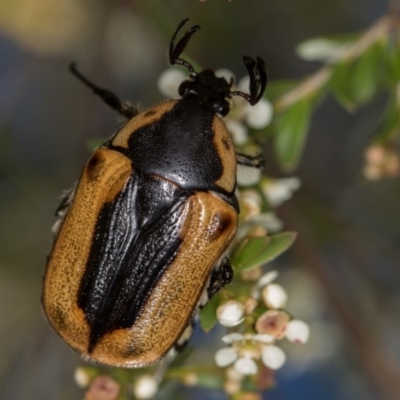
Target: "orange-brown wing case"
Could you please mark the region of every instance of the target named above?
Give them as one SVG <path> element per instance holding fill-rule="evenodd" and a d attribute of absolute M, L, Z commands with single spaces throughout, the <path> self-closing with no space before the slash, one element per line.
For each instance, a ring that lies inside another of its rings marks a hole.
<path fill-rule="evenodd" d="M 85 167 L 69 209 L 55 238 L 45 274 L 43 296 L 44 309 L 51 324 L 64 340 L 88 359 L 107 365 L 130 367 L 144 366 L 160 359 L 176 342 L 191 319 L 212 271 L 236 233 L 237 211 L 213 193 L 182 191 L 174 184 L 159 177 L 143 177 L 132 169 L 132 162 L 121 153 L 104 147 L 95 152 Z M 153 199 L 148 193 L 156 193 Z"/>

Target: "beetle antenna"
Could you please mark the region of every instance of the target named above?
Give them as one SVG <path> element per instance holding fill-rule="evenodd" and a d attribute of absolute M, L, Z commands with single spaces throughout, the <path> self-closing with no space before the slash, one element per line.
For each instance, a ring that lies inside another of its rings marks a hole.
<path fill-rule="evenodd" d="M 243 60 L 248 72 L 250 78 L 250 82 L 249 89 L 250 93 L 248 94 L 241 91 L 235 91 L 231 92 L 231 95 L 235 95 L 243 97 L 247 101 L 252 105 L 254 105 L 259 102 L 263 95 L 265 91 L 267 83 L 267 78 L 266 65 L 263 59 L 259 57 L 256 57 L 256 60 L 248 56 L 244 56 Z"/>
<path fill-rule="evenodd" d="M 177 35 L 181 28 L 185 25 L 189 18 L 187 18 L 180 23 L 175 32 L 171 40 L 169 50 L 169 60 L 171 65 L 177 64 L 185 67 L 189 70 L 191 74 L 196 74 L 192 65 L 188 62 L 180 57 L 181 53 L 183 52 L 187 45 L 191 37 L 196 31 L 200 29 L 200 25 L 196 25 L 191 28 L 187 30 L 183 37 L 182 37 L 175 46 L 175 40 Z"/>

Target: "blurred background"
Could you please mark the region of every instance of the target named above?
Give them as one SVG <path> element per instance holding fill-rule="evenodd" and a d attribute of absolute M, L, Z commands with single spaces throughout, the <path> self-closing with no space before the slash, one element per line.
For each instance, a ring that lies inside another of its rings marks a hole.
<path fill-rule="evenodd" d="M 172 33 L 183 18 L 191 17 L 191 23 L 201 25 L 202 29 L 190 44 L 187 53 L 202 65 L 230 69 L 239 77 L 246 75 L 241 55 L 261 56 L 266 60 L 270 80 L 299 78 L 320 68 L 318 63 L 302 61 L 294 51 L 299 42 L 311 37 L 363 30 L 387 12 L 388 2 L 384 0 L 286 0 L 282 1 L 246 0 L 184 0 L 102 0 L 0 0 L 0 399 L 79 399 L 84 395 L 72 379 L 80 358 L 60 340 L 47 324 L 40 303 L 41 281 L 52 235 L 50 231 L 61 192 L 76 180 L 90 152 L 90 139 L 109 136 L 117 128 L 118 116 L 68 72 L 68 63 L 78 61 L 81 70 L 94 81 L 143 108 L 162 100 L 156 86 L 159 75 L 168 66 L 167 50 Z M 271 266 L 281 272 L 280 281 L 289 293 L 288 309 L 311 326 L 310 342 L 302 347 L 287 346 L 288 362 L 277 374 L 277 387 L 263 395 L 268 400 L 400 399 L 400 249 L 400 178 L 383 179 L 377 182 L 367 181 L 362 175 L 363 157 L 384 107 L 385 96 L 377 96 L 372 102 L 353 113 L 347 112 L 330 97 L 321 104 L 313 116 L 310 133 L 300 166 L 293 174 L 302 180 L 302 188 L 277 211 L 286 228 L 300 233 L 294 246 Z M 176 398 L 225 399 L 224 393 L 182 388 Z M 267 148 L 267 175 L 277 177 L 285 176 L 278 168 Z M 198 334 L 197 342 L 206 347 L 209 339 Z"/>

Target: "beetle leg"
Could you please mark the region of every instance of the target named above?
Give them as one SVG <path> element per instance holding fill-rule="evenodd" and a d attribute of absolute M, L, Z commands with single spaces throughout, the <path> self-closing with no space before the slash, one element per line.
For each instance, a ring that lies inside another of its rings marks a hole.
<path fill-rule="evenodd" d="M 215 268 L 212 273 L 210 278 L 210 282 L 208 288 L 207 287 L 208 300 L 212 298 L 221 288 L 232 281 L 233 275 L 233 271 L 232 267 L 228 258 L 224 257 L 219 267 Z"/>
<path fill-rule="evenodd" d="M 129 103 L 122 103 L 114 93 L 106 89 L 101 88 L 96 85 L 90 81 L 76 69 L 76 63 L 72 63 L 69 68 L 72 73 L 81 81 L 86 85 L 91 88 L 96 95 L 100 96 L 103 101 L 109 106 L 120 114 L 129 119 L 130 119 L 137 115 L 139 111 Z"/>
<path fill-rule="evenodd" d="M 185 67 L 189 70 L 191 74 L 195 74 L 194 68 L 190 63 L 183 59 L 179 57 L 186 47 L 191 37 L 196 31 L 200 29 L 199 25 L 194 26 L 188 30 L 186 32 L 183 37 L 182 37 L 175 46 L 175 40 L 177 35 L 179 31 L 182 27 L 189 19 L 189 17 L 180 23 L 173 36 L 170 43 L 169 54 L 169 58 L 171 66 L 175 64 L 181 65 Z"/>
<path fill-rule="evenodd" d="M 236 159 L 238 164 L 252 167 L 260 169 L 264 167 L 264 159 L 261 155 L 257 155 L 253 156 L 244 154 L 242 153 L 236 152 Z"/>

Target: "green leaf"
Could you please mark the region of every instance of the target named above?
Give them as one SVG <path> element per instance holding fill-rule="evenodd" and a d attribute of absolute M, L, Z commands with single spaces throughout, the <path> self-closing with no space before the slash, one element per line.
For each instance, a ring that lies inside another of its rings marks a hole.
<path fill-rule="evenodd" d="M 381 61 L 381 53 L 378 48 L 378 46 L 373 46 L 360 56 L 360 58 L 356 61 L 351 77 L 351 86 L 352 96 L 355 102 L 359 104 L 365 103 L 371 100 L 376 91 L 379 77 L 378 72 L 378 66 Z"/>
<path fill-rule="evenodd" d="M 350 85 L 352 62 L 348 61 L 344 61 L 339 63 L 334 66 L 331 76 L 330 83 L 330 87 L 334 95 L 339 103 L 340 104 L 349 111 L 351 112 L 355 110 L 357 106 L 353 98 L 349 87 Z"/>
<path fill-rule="evenodd" d="M 377 42 L 356 59 L 351 61 L 347 60 L 340 62 L 333 66 L 333 70 L 330 81 L 330 86 L 338 102 L 351 112 L 359 105 L 370 101 L 375 94 L 384 74 L 383 63 L 383 51 L 382 42 Z"/>
<path fill-rule="evenodd" d="M 232 262 L 235 272 L 240 272 L 263 265 L 273 260 L 289 248 L 295 240 L 297 234 L 294 232 L 285 232 L 268 237 L 267 236 L 252 238 L 245 238 L 234 253 Z"/>
<path fill-rule="evenodd" d="M 93 151 L 100 147 L 105 141 L 105 139 L 104 138 L 94 137 L 96 138 L 92 138 L 86 141 L 86 147 L 91 151 Z"/>
<path fill-rule="evenodd" d="M 223 380 L 221 376 L 214 374 L 209 374 L 201 373 L 197 375 L 198 381 L 196 385 L 210 389 L 222 389 L 224 380 Z"/>
<path fill-rule="evenodd" d="M 396 91 L 393 92 L 389 98 L 388 102 L 380 123 L 376 131 L 376 141 L 380 142 L 384 142 L 395 136 L 397 136 L 400 131 L 400 104 L 399 104 Z"/>
<path fill-rule="evenodd" d="M 266 93 L 266 97 L 269 101 L 273 102 L 279 98 L 283 95 L 297 86 L 299 82 L 298 80 L 283 79 L 281 80 L 276 80 L 269 82 L 268 83 Z"/>
<path fill-rule="evenodd" d="M 274 142 L 274 149 L 280 166 L 286 171 L 291 171 L 297 166 L 301 156 L 307 136 L 312 108 L 312 103 L 310 99 L 304 99 L 297 102 L 280 114 L 277 118 L 277 130 Z"/>
<path fill-rule="evenodd" d="M 210 332 L 217 322 L 216 311 L 222 299 L 220 294 L 216 294 L 204 307 L 200 312 L 200 324 L 202 328 L 206 333 Z"/>
<path fill-rule="evenodd" d="M 387 44 L 386 50 L 384 54 L 384 59 L 386 67 L 386 76 L 389 80 L 389 83 L 393 84 L 397 84 L 400 80 L 400 43 L 396 40 L 389 40 Z"/>

